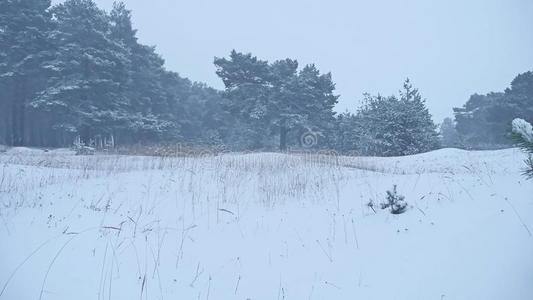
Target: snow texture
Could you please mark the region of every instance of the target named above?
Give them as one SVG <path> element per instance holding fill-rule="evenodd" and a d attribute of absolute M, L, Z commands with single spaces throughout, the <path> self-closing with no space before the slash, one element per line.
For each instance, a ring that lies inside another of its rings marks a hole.
<path fill-rule="evenodd" d="M 407 157 L 377 158 L 338 157 L 264 153 L 172 158 L 103 155 L 77 156 L 69 150 L 46 151 L 16 148 L 0 155 L 0 299 L 312 299 L 462 299 L 466 300 L 533 299 L 533 200 L 533 185 L 522 178 L 521 169 L 525 154 L 516 149 L 472 152 L 448 149 Z M 377 204 L 385 201 L 387 191 L 395 184 L 410 206 L 404 214 L 398 215 L 366 205 L 371 201 Z"/>

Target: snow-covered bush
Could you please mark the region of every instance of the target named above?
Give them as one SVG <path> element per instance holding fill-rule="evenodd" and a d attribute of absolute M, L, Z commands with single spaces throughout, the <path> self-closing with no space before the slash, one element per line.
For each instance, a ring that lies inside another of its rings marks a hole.
<path fill-rule="evenodd" d="M 519 147 L 525 151 L 529 153 L 529 157 L 526 161 L 527 168 L 524 173 L 529 179 L 533 178 L 533 126 L 525 120 L 517 118 L 513 120 L 512 124 L 513 132 L 513 137 Z"/>
<path fill-rule="evenodd" d="M 394 214 L 400 214 L 404 213 L 407 209 L 408 205 L 403 195 L 398 194 L 396 185 L 394 185 L 392 191 L 390 190 L 387 191 L 387 196 L 386 198 L 387 202 L 381 204 L 381 208 L 384 209 L 390 208 L 391 213 Z"/>
<path fill-rule="evenodd" d="M 395 96 L 386 97 L 381 95 L 373 96 L 365 93 L 364 105 L 353 116 L 343 115 L 339 120 L 340 131 L 338 140 L 341 141 L 339 147 L 344 151 L 358 150 L 359 154 L 373 156 L 403 156 L 426 152 L 437 149 L 440 143 L 436 127 L 426 106 L 426 102 L 417 89 L 412 86 L 409 80 L 405 80 L 404 88 L 399 97 Z"/>

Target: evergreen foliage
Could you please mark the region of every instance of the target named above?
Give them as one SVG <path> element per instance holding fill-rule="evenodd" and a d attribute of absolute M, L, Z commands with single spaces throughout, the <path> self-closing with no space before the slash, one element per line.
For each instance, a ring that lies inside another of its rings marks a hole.
<path fill-rule="evenodd" d="M 473 94 L 463 107 L 454 109 L 455 114 L 456 128 L 462 139 L 465 147 L 477 149 L 497 148 L 508 147 L 512 145 L 512 140 L 510 136 L 511 128 L 511 121 L 515 118 L 521 118 L 529 122 L 533 122 L 533 72 L 529 71 L 519 75 L 511 82 L 511 86 L 503 92 L 491 93 L 485 95 Z"/>
<path fill-rule="evenodd" d="M 48 0 L 6 0 L 0 2 L 0 44 L 5 45 L 0 50 L 0 143 L 18 146 L 24 145 L 53 147 L 71 145 L 77 135 L 85 143 L 95 139 L 113 136 L 118 144 L 177 142 L 209 143 L 212 136 L 221 136 L 219 129 L 224 131 L 224 114 L 219 111 L 223 101 L 220 93 L 201 84 L 196 84 L 165 69 L 163 59 L 155 52 L 155 48 L 143 45 L 138 42 L 131 20 L 131 14 L 122 3 L 115 3 L 112 11 L 108 13 L 98 8 L 92 0 L 68 0 L 53 7 Z"/>
<path fill-rule="evenodd" d="M 390 212 L 393 214 L 400 214 L 404 213 L 407 209 L 408 208 L 408 204 L 409 203 L 405 202 L 405 197 L 402 195 L 398 194 L 397 187 L 397 185 L 394 185 L 392 191 L 390 190 L 387 191 L 386 202 L 381 204 L 381 208 L 384 209 L 390 208 Z"/>
<path fill-rule="evenodd" d="M 455 127 L 455 124 L 452 118 L 445 118 L 440 126 L 440 132 L 441 146 L 448 148 L 461 148 L 462 144 L 460 136 Z"/>
<path fill-rule="evenodd" d="M 399 96 L 365 95 L 363 106 L 355 113 L 336 114 L 333 109 L 338 100 L 331 74 L 322 72 L 313 64 L 301 66 L 295 59 L 285 59 L 271 62 L 233 50 L 227 58 L 214 58 L 215 68 L 225 87 L 223 92 L 192 81 L 166 69 L 164 60 L 153 47 L 141 44 L 132 23 L 132 14 L 122 2 L 116 2 L 110 12 L 103 11 L 91 0 L 67 0 L 52 7 L 50 0 L 2 0 L 0 4 L 0 127 L 0 144 L 48 147 L 70 146 L 77 137 L 86 145 L 92 140 L 113 140 L 117 145 L 175 143 L 215 146 L 233 150 L 331 149 L 350 154 L 387 156 L 408 155 L 437 149 L 440 143 L 446 147 L 491 148 L 511 145 L 510 122 L 517 117 L 533 123 L 533 72 L 520 73 L 504 92 L 472 96 L 463 107 L 455 109 L 455 120 L 445 119 L 440 128 L 440 139 L 423 98 L 407 79 Z"/>
<path fill-rule="evenodd" d="M 366 94 L 364 104 L 355 115 L 345 114 L 338 118 L 340 128 L 338 140 L 339 148 L 350 151 L 355 151 L 359 154 L 368 155 L 391 156 L 411 155 L 436 149 L 439 145 L 438 135 L 434 124 L 422 98 L 418 90 L 413 87 L 408 78 L 404 84 L 404 88 L 400 93 L 400 97 L 393 96 L 385 97 L 380 95 L 374 96 Z"/>
<path fill-rule="evenodd" d="M 299 137 L 303 136 L 308 132 L 312 132 L 317 140 L 321 136 L 322 144 L 318 145 L 318 140 L 310 146 L 325 146 L 328 142 L 327 138 L 328 134 L 334 127 L 334 116 L 333 107 L 337 102 L 338 96 L 334 95 L 335 86 L 330 73 L 321 74 L 315 65 L 307 65 L 298 71 L 298 61 L 290 59 L 280 60 L 271 63 L 259 59 L 251 54 L 240 53 L 233 50 L 228 58 L 215 58 L 215 64 L 217 68 L 217 74 L 225 84 L 225 96 L 229 100 L 227 110 L 234 118 L 235 122 L 233 128 L 235 136 L 242 136 L 242 142 L 238 143 L 249 149 L 272 149 L 277 147 L 281 150 L 286 150 L 288 146 L 305 146 Z"/>
<path fill-rule="evenodd" d="M 0 142 L 18 146 L 23 145 L 29 137 L 31 129 L 35 126 L 34 121 L 40 116 L 27 112 L 26 107 L 37 93 L 46 86 L 47 73 L 49 69 L 44 62 L 55 56 L 49 37 L 54 27 L 49 9 L 50 5 L 50 0 L 1 0 L 0 6 L 0 54 Z"/>
<path fill-rule="evenodd" d="M 517 118 L 518 119 L 513 120 L 512 125 L 513 130 L 512 135 L 516 145 L 529 154 L 528 158 L 525 162 L 527 167 L 524 173 L 529 179 L 533 179 L 533 126 L 525 120 Z"/>

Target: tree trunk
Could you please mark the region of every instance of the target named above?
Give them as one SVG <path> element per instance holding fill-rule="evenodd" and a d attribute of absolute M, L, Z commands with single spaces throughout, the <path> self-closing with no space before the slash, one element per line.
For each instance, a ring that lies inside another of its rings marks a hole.
<path fill-rule="evenodd" d="M 0 140 L 0 144 L 4 144 L 9 145 L 11 144 L 10 133 L 11 135 L 11 122 L 10 118 L 11 114 L 10 110 L 11 108 L 9 103 L 10 95 L 6 88 L 4 91 L 0 91 L 0 135 L 1 133 Z"/>
<path fill-rule="evenodd" d="M 23 78 L 19 78 L 16 80 L 15 87 L 14 96 L 12 100 L 12 140 L 15 147 L 24 145 L 24 137 L 25 129 L 24 131 L 25 119 L 25 103 Z"/>
<path fill-rule="evenodd" d="M 288 130 L 286 127 L 286 121 L 284 120 L 282 120 L 280 127 L 280 143 L 279 147 L 280 151 L 286 151 L 287 149 L 287 136 Z"/>

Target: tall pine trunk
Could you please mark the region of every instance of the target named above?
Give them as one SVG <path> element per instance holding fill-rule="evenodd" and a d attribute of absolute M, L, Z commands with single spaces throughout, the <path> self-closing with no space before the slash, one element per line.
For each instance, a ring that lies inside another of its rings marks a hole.
<path fill-rule="evenodd" d="M 282 151 L 286 151 L 287 149 L 287 138 L 288 130 L 286 126 L 286 121 L 284 118 L 281 122 L 280 127 L 280 141 L 279 150 Z"/>
<path fill-rule="evenodd" d="M 25 128 L 24 130 L 25 122 L 25 94 L 24 89 L 25 85 L 24 82 L 25 78 L 18 78 L 15 83 L 14 98 L 13 96 L 11 104 L 12 120 L 12 143 L 14 147 L 20 146 L 24 146 L 24 138 Z"/>

